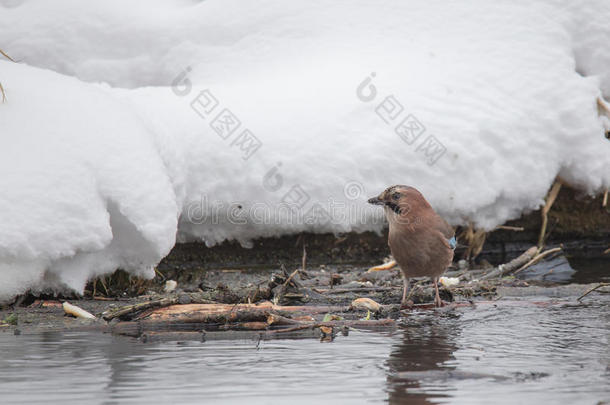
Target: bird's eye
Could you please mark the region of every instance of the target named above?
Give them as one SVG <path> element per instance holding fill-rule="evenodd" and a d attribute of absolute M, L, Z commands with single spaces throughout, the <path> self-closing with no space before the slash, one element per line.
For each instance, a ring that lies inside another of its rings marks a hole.
<path fill-rule="evenodd" d="M 400 198 L 400 193 L 396 192 L 392 194 L 392 198 L 395 200 L 399 200 Z"/>

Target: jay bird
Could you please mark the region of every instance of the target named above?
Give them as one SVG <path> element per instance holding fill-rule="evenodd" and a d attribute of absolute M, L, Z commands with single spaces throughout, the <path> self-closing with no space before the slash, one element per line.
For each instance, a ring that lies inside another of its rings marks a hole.
<path fill-rule="evenodd" d="M 395 261 L 370 269 L 369 271 L 389 270 L 397 264 L 399 265 L 403 276 L 403 286 L 402 305 L 406 305 L 407 293 L 409 289 L 409 278 L 427 276 L 432 278 L 435 289 L 435 298 L 434 303 L 439 308 L 442 304 L 438 288 L 438 278 L 452 262 L 456 244 L 456 240 L 453 228 L 442 218 L 437 214 L 419 191 L 413 187 L 402 185 L 396 185 L 388 188 L 379 195 L 368 200 L 370 204 L 383 205 L 389 225 L 388 245 Z"/>

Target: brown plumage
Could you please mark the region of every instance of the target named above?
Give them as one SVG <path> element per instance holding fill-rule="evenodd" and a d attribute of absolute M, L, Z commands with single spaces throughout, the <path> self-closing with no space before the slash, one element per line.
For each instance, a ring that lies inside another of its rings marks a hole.
<path fill-rule="evenodd" d="M 427 276 L 433 278 L 436 294 L 434 303 L 438 306 L 442 305 L 438 291 L 438 278 L 452 262 L 455 244 L 454 232 L 451 226 L 435 212 L 419 191 L 412 187 L 401 185 L 397 185 L 388 188 L 378 196 L 370 199 L 369 203 L 377 205 L 383 205 L 389 224 L 389 231 L 388 242 L 392 255 L 402 271 L 404 283 L 402 303 L 405 304 L 409 285 L 408 278 Z M 390 266 L 382 266 L 371 270 L 385 270 Z"/>

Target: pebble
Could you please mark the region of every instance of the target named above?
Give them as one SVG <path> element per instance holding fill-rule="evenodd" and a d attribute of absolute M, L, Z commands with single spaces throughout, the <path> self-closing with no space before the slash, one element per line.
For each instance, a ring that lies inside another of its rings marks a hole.
<path fill-rule="evenodd" d="M 373 312 L 377 312 L 381 309 L 381 305 L 375 301 L 369 298 L 359 298 L 354 300 L 353 300 L 351 304 L 352 308 L 359 309 L 364 309 L 369 310 Z"/>
<path fill-rule="evenodd" d="M 167 293 L 171 292 L 175 290 L 177 286 L 177 282 L 173 280 L 167 280 L 164 287 L 164 292 Z"/>

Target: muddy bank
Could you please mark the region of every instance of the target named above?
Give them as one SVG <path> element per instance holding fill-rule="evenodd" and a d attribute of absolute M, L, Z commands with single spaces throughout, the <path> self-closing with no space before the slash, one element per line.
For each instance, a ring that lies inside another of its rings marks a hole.
<path fill-rule="evenodd" d="M 293 305 L 285 308 L 298 308 L 300 316 L 309 311 L 320 322 L 328 312 L 347 320 L 395 320 L 418 311 L 436 311 L 447 312 L 463 306 L 514 305 L 552 305 L 553 301 L 548 301 L 548 297 L 566 300 L 574 305 L 587 305 L 588 300 L 595 300 L 598 294 L 608 295 L 610 291 L 609 287 L 601 288 L 579 301 L 575 299 L 598 285 L 597 283 L 542 287 L 508 281 L 490 286 L 483 294 L 471 295 L 475 290 L 465 286 L 441 290 L 446 304 L 443 308 L 435 309 L 430 305 L 431 291 L 424 291 L 415 295 L 417 303 L 411 307 L 401 309 L 397 303 L 400 299 L 400 287 L 375 291 L 365 288 L 354 288 L 338 290 L 335 296 L 330 296 L 325 307 L 320 305 L 321 299 L 314 304 L 292 301 Z M 56 331 L 92 330 L 109 333 L 113 332 L 133 336 L 140 336 L 142 331 L 134 333 L 125 329 L 116 330 L 122 319 L 115 318 L 107 323 L 103 317 L 103 313 L 111 313 L 122 307 L 170 297 L 179 298 L 182 293 L 172 294 L 155 294 L 120 300 L 95 300 L 91 299 L 69 300 L 74 304 L 95 315 L 98 319 L 93 320 L 73 317 L 66 315 L 62 306 L 62 300 L 50 299 L 37 300 L 29 305 L 0 310 L 0 333 L 26 334 Z M 376 299 L 380 302 L 388 302 L 378 311 L 370 311 L 365 307 L 358 307 L 350 305 L 355 299 L 364 297 Z M 260 322 L 266 322 L 270 308 L 282 314 L 282 306 L 274 307 L 267 301 L 252 306 L 262 309 Z M 212 331 L 223 329 L 217 321 L 211 327 L 211 323 L 195 325 L 186 329 L 201 331 L 206 328 Z M 191 315 L 196 304 L 179 304 L 168 308 L 180 313 L 180 305 L 186 305 L 184 314 Z M 143 313 L 132 314 L 123 319 L 131 320 Z M 226 307 L 235 311 L 235 304 Z M 365 322 L 357 326 L 361 328 L 367 326 Z M 392 323 L 381 325 L 392 327 Z M 165 331 L 174 329 L 164 327 Z"/>
<path fill-rule="evenodd" d="M 533 272 L 528 276 L 509 274 L 501 278 L 493 276 L 496 269 L 451 269 L 439 290 L 446 306 L 433 308 L 434 289 L 428 278 L 413 279 L 408 305 L 401 307 L 402 280 L 397 271 L 367 272 L 368 268 L 340 264 L 319 266 L 303 270 L 283 267 L 276 270 L 210 270 L 202 273 L 198 284 L 179 284 L 172 292 L 164 292 L 162 285 L 152 283 L 144 294 L 132 297 L 104 297 L 69 299 L 71 303 L 95 315 L 97 319 L 86 319 L 67 316 L 62 306 L 64 299 L 29 297 L 0 311 L 0 333 L 28 334 L 49 331 L 67 331 L 88 330 L 137 337 L 144 341 L 167 340 L 235 339 L 247 338 L 260 339 L 320 337 L 331 338 L 338 333 L 346 333 L 351 329 L 393 330 L 401 320 L 421 311 L 446 313 L 465 307 L 516 305 L 583 305 L 601 295 L 610 293 L 608 285 L 551 282 Z M 537 265 L 546 273 L 557 268 L 556 262 L 564 257 L 559 255 Z M 577 300 L 589 290 L 589 295 Z"/>
<path fill-rule="evenodd" d="M 307 269 L 314 269 L 320 272 L 319 284 L 330 283 L 330 274 L 338 274 L 346 280 L 355 281 L 362 277 L 358 274 L 358 269 L 379 264 L 389 255 L 386 230 L 382 235 L 371 233 L 337 235 L 325 234 L 304 234 L 274 238 L 265 238 L 255 241 L 253 249 L 245 249 L 235 242 L 227 242 L 209 249 L 201 243 L 179 243 L 157 268 L 162 278 L 176 280 L 183 286 L 203 289 L 220 285 L 243 288 L 261 285 L 270 274 L 284 266 L 289 269 L 301 267 L 305 248 Z M 562 281 L 588 283 L 597 280 L 599 274 L 610 273 L 610 254 L 605 253 L 610 247 L 610 207 L 602 207 L 603 196 L 592 198 L 579 195 L 576 191 L 563 187 L 548 215 L 547 236 L 546 242 L 548 246 L 561 246 L 568 267 L 578 270 L 577 278 Z M 466 258 L 469 241 L 464 237 L 465 229 L 456 229 L 459 243 L 455 255 L 453 269 L 488 269 L 495 265 L 507 262 L 521 254 L 538 240 L 541 223 L 540 210 L 505 225 L 516 230 L 500 229 L 487 233 L 481 254 L 460 264 L 460 260 Z"/>
<path fill-rule="evenodd" d="M 122 271 L 90 282 L 83 296 L 24 295 L 0 309 L 0 331 L 16 333 L 34 333 L 47 330 L 65 330 L 86 329 L 113 332 L 117 322 L 139 321 L 142 313 L 149 317 L 155 309 L 149 309 L 113 319 L 103 320 L 100 315 L 124 306 L 161 301 L 174 305 L 209 304 L 217 305 L 240 304 L 274 305 L 275 310 L 265 310 L 265 320 L 276 312 L 287 315 L 276 307 L 324 307 L 328 310 L 312 317 L 311 322 L 322 322 L 326 314 L 338 315 L 343 323 L 370 320 L 399 319 L 413 311 L 430 310 L 434 289 L 429 279 L 411 279 L 410 308 L 400 308 L 402 280 L 398 271 L 366 272 L 370 266 L 380 264 L 389 254 L 385 235 L 364 234 L 322 235 L 307 234 L 256 240 L 252 249 L 246 249 L 231 241 L 209 249 L 200 243 L 178 244 L 157 268 L 157 277 L 153 280 L 135 280 Z M 532 301 L 534 297 L 576 298 L 599 283 L 610 281 L 610 254 L 605 253 L 610 245 L 610 216 L 601 199 L 581 199 L 571 190 L 562 190 L 549 215 L 547 247 L 554 251 L 538 263 L 528 263 L 525 270 L 514 268 L 510 272 L 500 271 L 499 264 L 508 262 L 528 250 L 537 239 L 540 225 L 540 212 L 535 212 L 507 225 L 521 231 L 501 229 L 488 233 L 481 253 L 475 259 L 463 260 L 467 250 L 465 238 L 460 238 L 455 260 L 444 276 L 454 279 L 442 285 L 439 292 L 447 307 L 505 301 L 515 297 L 519 300 Z M 99 320 L 84 320 L 65 316 L 61 304 L 65 299 L 98 316 Z M 199 332 L 205 329 L 223 327 L 227 332 L 243 333 L 243 325 L 233 326 L 217 321 L 217 325 L 199 324 L 185 332 Z M 382 309 L 372 311 L 365 307 L 353 307 L 356 299 L 369 299 Z M 139 325 L 134 336 L 150 335 L 156 331 L 143 331 Z M 603 287 L 591 294 L 606 294 L 609 288 Z M 250 322 L 263 322 L 258 313 Z M 299 316 L 311 315 L 304 308 Z M 266 331 L 272 326 L 258 324 Z M 165 291 L 168 280 L 172 291 Z"/>

